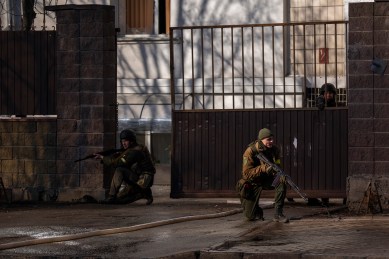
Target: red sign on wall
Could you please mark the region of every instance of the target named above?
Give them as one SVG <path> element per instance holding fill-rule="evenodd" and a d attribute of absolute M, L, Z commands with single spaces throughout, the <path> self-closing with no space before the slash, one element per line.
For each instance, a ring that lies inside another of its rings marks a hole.
<path fill-rule="evenodd" d="M 324 64 L 328 64 L 329 62 L 328 52 L 328 48 L 319 48 L 319 63 Z"/>

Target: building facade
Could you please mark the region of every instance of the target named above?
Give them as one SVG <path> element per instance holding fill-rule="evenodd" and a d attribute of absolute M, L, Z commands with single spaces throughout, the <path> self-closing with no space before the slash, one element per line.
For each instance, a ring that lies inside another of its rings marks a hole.
<path fill-rule="evenodd" d="M 170 60 L 169 27 L 226 25 L 237 24 L 264 24 L 332 21 L 344 21 L 348 19 L 348 3 L 357 1 L 331 0 L 320 1 L 292 0 L 262 1 L 251 0 L 228 2 L 213 0 L 125 0 L 67 0 L 51 1 L 39 0 L 35 2 L 32 29 L 56 30 L 56 14 L 45 9 L 49 5 L 75 5 L 98 4 L 115 6 L 115 26 L 117 30 L 117 79 L 118 131 L 127 128 L 135 129 L 141 141 L 149 146 L 155 159 L 159 164 L 168 166 L 170 162 L 171 126 L 172 121 Z M 323 82 L 335 82 L 339 91 L 347 87 L 346 76 L 347 72 L 346 55 L 345 28 L 336 26 L 329 29 L 325 27 L 302 33 L 303 27 L 298 27 L 289 34 L 289 42 L 304 42 L 304 45 L 290 44 L 289 49 L 297 54 L 287 58 L 288 65 L 297 74 L 301 75 L 297 85 L 300 92 L 308 89 L 317 89 Z M 25 10 L 27 1 L 18 0 L 14 1 L 5 1 L 1 8 L 1 30 L 22 29 Z M 276 52 L 276 62 L 285 59 Z M 288 74 L 276 74 L 277 78 L 287 78 Z M 308 105 L 301 101 L 296 107 Z M 186 38 L 177 38 L 178 42 Z M 323 40 L 325 34 L 328 40 Z M 185 55 L 189 54 L 184 50 Z"/>

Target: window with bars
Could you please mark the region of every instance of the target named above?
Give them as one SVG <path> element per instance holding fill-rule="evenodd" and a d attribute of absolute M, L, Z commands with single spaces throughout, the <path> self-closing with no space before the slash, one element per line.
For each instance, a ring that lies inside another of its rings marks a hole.
<path fill-rule="evenodd" d="M 170 14 L 170 0 L 126 0 L 126 34 L 167 34 L 169 31 L 170 20 L 169 22 Z"/>

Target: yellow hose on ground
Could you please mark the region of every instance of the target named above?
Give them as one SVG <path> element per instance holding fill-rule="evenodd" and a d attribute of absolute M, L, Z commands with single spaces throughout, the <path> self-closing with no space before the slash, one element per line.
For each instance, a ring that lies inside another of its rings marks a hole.
<path fill-rule="evenodd" d="M 243 212 L 243 209 L 236 209 L 228 211 L 217 213 L 182 217 L 165 220 L 158 221 L 126 227 L 107 229 L 93 231 L 75 234 L 69 235 L 65 235 L 61 236 L 30 240 L 0 244 L 0 250 L 5 250 L 34 245 L 68 241 L 86 238 L 99 236 L 106 235 L 110 235 L 122 233 L 129 232 L 156 227 L 172 224 L 197 220 L 209 219 L 228 216 Z"/>

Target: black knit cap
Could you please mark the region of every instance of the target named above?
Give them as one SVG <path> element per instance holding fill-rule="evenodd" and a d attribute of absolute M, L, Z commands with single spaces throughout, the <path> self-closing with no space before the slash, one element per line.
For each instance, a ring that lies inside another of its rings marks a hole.
<path fill-rule="evenodd" d="M 322 85 L 320 91 L 320 95 L 324 95 L 325 92 L 331 92 L 336 95 L 336 89 L 334 85 L 330 83 L 326 83 Z"/>

